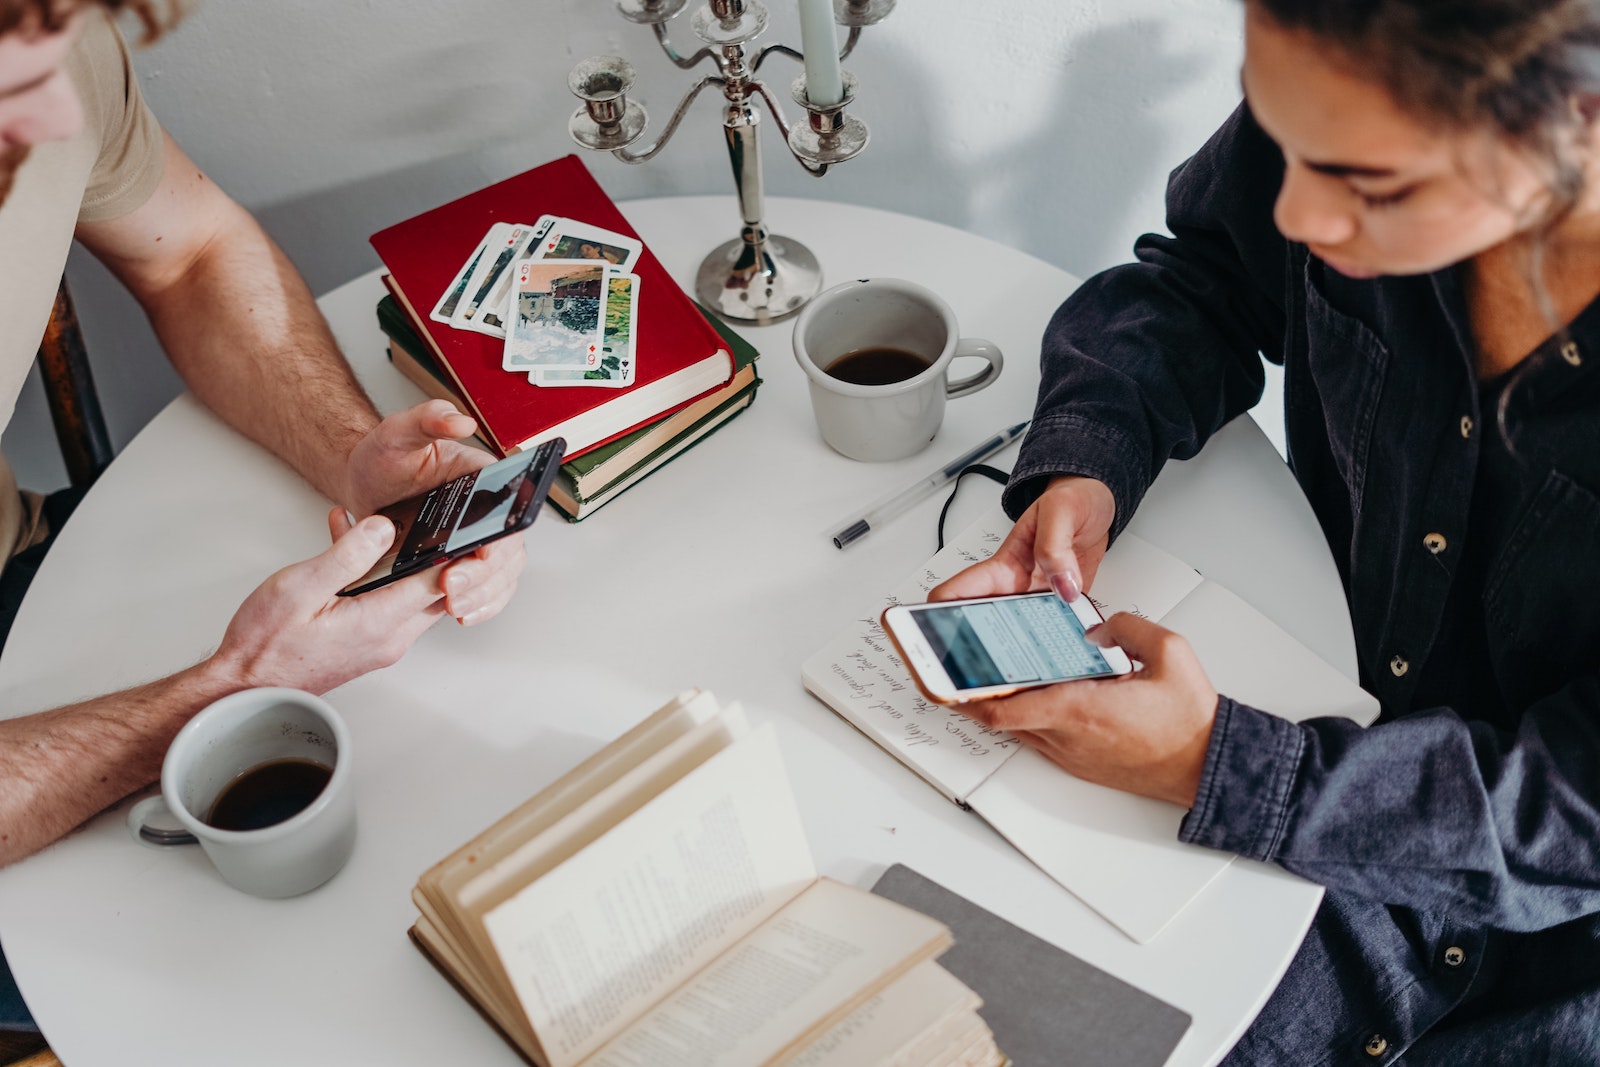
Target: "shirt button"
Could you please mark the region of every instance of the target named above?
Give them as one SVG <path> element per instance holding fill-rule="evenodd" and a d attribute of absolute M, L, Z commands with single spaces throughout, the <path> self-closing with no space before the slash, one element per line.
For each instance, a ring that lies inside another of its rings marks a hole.
<path fill-rule="evenodd" d="M 1450 946 L 1444 951 L 1443 958 L 1447 966 L 1454 967 L 1460 966 L 1465 960 L 1465 953 L 1460 947 L 1454 946 Z"/>
<path fill-rule="evenodd" d="M 1395 655 L 1391 660 L 1389 664 L 1392 674 L 1396 677 L 1403 677 L 1407 672 L 1409 668 L 1409 663 L 1405 658 L 1399 655 Z"/>
<path fill-rule="evenodd" d="M 1460 418 L 1460 433 L 1463 438 L 1470 438 L 1474 425 L 1473 419 L 1469 416 L 1465 415 Z"/>
<path fill-rule="evenodd" d="M 1426 535 L 1423 540 L 1424 545 L 1431 554 L 1437 555 L 1443 552 L 1447 547 L 1448 541 L 1442 534 L 1435 532 Z"/>
<path fill-rule="evenodd" d="M 1381 1034 L 1374 1034 L 1365 1042 L 1364 1049 L 1365 1053 L 1374 1058 L 1382 1056 L 1387 1050 L 1387 1041 Z"/>
<path fill-rule="evenodd" d="M 1581 365 L 1582 359 L 1578 345 L 1573 341 L 1570 340 L 1563 344 L 1560 351 L 1563 358 L 1571 365 L 1575 367 Z"/>

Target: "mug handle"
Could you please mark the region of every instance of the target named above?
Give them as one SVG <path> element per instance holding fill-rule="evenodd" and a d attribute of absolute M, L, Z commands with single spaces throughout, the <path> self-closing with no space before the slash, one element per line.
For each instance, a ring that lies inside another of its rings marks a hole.
<path fill-rule="evenodd" d="M 960 338 L 952 362 L 964 356 L 973 356 L 985 359 L 988 364 L 984 369 L 960 380 L 946 382 L 947 398 L 955 398 L 979 391 L 996 381 L 1003 368 L 1003 356 L 999 348 L 991 341 L 981 338 Z"/>
<path fill-rule="evenodd" d="M 156 847 L 178 846 L 197 843 L 198 838 L 177 824 L 163 797 L 159 794 L 142 799 L 134 804 L 127 815 L 127 824 L 135 839 L 144 844 Z"/>

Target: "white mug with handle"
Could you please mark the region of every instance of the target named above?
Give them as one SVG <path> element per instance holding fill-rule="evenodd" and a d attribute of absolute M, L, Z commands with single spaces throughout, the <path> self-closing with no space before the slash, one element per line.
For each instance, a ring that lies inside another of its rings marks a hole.
<path fill-rule="evenodd" d="M 343 867 L 354 849 L 356 825 L 349 730 L 333 707 L 317 696 L 291 688 L 258 688 L 236 692 L 205 707 L 180 730 L 162 762 L 161 794 L 143 799 L 129 811 L 128 826 L 138 841 L 159 848 L 198 842 L 225 881 L 245 892 L 268 899 L 300 895 L 326 882 Z"/>
<path fill-rule="evenodd" d="M 927 447 L 941 426 L 946 401 L 979 392 L 997 380 L 1004 366 L 1000 348 L 984 338 L 961 338 L 954 313 L 946 302 L 925 287 L 897 278 L 859 279 L 833 287 L 814 298 L 802 309 L 794 327 L 793 346 L 798 361 L 808 378 L 814 414 L 824 441 L 841 454 L 866 462 L 902 459 Z M 987 365 L 967 377 L 950 380 L 951 363 L 966 356 L 982 359 Z"/>

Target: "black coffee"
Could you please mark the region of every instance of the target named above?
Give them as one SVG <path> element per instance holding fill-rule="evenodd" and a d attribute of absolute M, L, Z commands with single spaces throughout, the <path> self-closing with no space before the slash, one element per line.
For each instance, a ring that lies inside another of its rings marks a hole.
<path fill-rule="evenodd" d="M 872 386 L 892 384 L 907 380 L 927 370 L 933 364 L 921 355 L 905 349 L 890 347 L 873 347 L 846 353 L 825 368 L 829 375 L 847 383 Z"/>
<path fill-rule="evenodd" d="M 216 829 L 238 831 L 260 829 L 285 821 L 306 808 L 319 796 L 331 777 L 332 771 L 328 766 L 306 759 L 290 757 L 269 761 L 244 771 L 224 788 L 203 820 Z"/>

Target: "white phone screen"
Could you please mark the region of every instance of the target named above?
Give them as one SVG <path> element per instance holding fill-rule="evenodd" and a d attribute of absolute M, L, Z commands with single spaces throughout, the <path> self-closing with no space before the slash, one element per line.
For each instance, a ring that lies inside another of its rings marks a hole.
<path fill-rule="evenodd" d="M 1118 673 L 1099 648 L 1086 639 L 1084 625 L 1071 608 L 1052 592 L 982 601 L 919 606 L 912 610 L 912 618 L 958 690 L 1052 682 Z"/>

